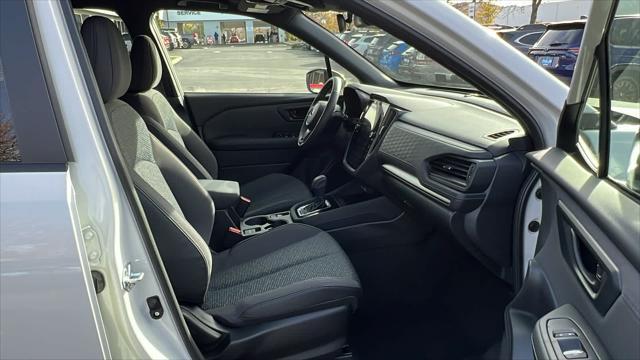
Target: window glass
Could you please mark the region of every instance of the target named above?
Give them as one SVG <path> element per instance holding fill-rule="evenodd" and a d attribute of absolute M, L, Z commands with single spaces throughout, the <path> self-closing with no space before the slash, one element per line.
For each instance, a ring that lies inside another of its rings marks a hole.
<path fill-rule="evenodd" d="M 314 12 L 306 13 L 307 16 L 333 33 L 379 69 L 395 80 L 418 85 L 445 87 L 476 91 L 474 87 L 454 74 L 445 67 L 432 60 L 427 54 L 423 54 L 413 49 L 410 45 L 375 26 L 364 26 L 358 27 L 351 23 L 347 23 L 348 29 L 343 33 L 339 33 L 336 18 L 337 12 L 327 11 L 329 12 Z"/>
<path fill-rule="evenodd" d="M 0 56 L 0 162 L 13 162 L 21 160 L 20 152 L 18 146 L 17 138 L 14 131 L 13 120 L 3 68 L 2 63 L 2 59 Z"/>
<path fill-rule="evenodd" d="M 606 99 L 610 109 L 609 113 L 603 114 L 600 108 L 600 87 L 604 82 L 598 78 L 598 71 L 594 71 L 588 98 L 578 122 L 578 145 L 583 155 L 596 170 L 602 162 L 597 160 L 603 155 L 599 153 L 600 120 L 608 118 L 610 122 L 609 147 L 606 155 L 608 162 L 606 173 L 610 179 L 632 190 L 640 193 L 640 98 L 639 94 L 640 82 L 640 44 L 637 40 L 640 17 L 635 10 L 630 15 L 625 12 L 638 6 L 629 6 L 630 0 L 622 0 L 612 21 L 608 39 L 609 47 L 608 55 L 609 65 L 607 69 L 610 99 Z M 629 41 L 628 36 L 635 37 L 635 41 Z"/>
<path fill-rule="evenodd" d="M 597 70 L 594 67 L 593 75 L 589 87 L 588 98 L 582 110 L 578 123 L 578 146 L 581 152 L 594 171 L 597 170 L 599 163 L 599 140 L 600 108 L 600 101 L 599 78 Z"/>
<path fill-rule="evenodd" d="M 638 3 L 634 1 L 622 0 L 619 4 L 616 14 L 611 24 L 611 28 L 609 32 L 609 60 L 610 108 L 611 130 L 610 137 L 608 177 L 640 193 L 640 19 Z"/>
<path fill-rule="evenodd" d="M 534 33 L 526 35 L 520 39 L 520 41 L 522 44 L 531 45 L 535 44 L 536 41 L 541 37 L 541 33 Z"/>
<path fill-rule="evenodd" d="M 306 74 L 313 69 L 326 69 L 325 58 L 323 54 L 300 39 L 285 31 L 260 20 L 242 15 L 215 12 L 172 10 L 163 10 L 154 14 L 154 20 L 162 35 L 162 40 L 172 62 L 175 72 L 183 90 L 189 92 L 258 93 L 308 93 Z M 336 63 L 331 62 L 332 71 L 342 74 L 348 81 L 353 82 L 358 80 Z"/>
<path fill-rule="evenodd" d="M 562 48 L 571 47 L 578 47 L 580 46 L 584 30 L 584 28 L 580 28 L 566 29 L 561 28 L 557 29 L 551 29 L 545 32 L 536 45 L 536 47 L 540 48 L 551 47 L 558 47 Z"/>

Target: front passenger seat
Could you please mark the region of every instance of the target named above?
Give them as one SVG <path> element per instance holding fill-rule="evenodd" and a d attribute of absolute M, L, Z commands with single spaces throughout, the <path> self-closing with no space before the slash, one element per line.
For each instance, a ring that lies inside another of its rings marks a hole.
<path fill-rule="evenodd" d="M 282 358 L 313 358 L 337 352 L 345 342 L 350 313 L 356 309 L 361 290 L 359 279 L 349 259 L 340 246 L 328 233 L 304 224 L 288 224 L 245 240 L 222 252 L 212 252 L 208 244 L 214 224 L 215 204 L 192 173 L 159 141 L 151 134 L 140 115 L 120 98 L 129 86 L 131 70 L 124 41 L 114 23 L 105 17 L 93 16 L 84 21 L 81 31 L 85 46 L 116 142 L 133 182 L 176 297 L 181 305 L 192 332 L 202 336 L 194 338 L 204 351 L 221 351 L 219 359 Z M 228 334 L 228 343 L 216 341 L 220 348 L 210 349 L 211 331 L 193 331 L 205 328 Z"/>
<path fill-rule="evenodd" d="M 176 112 L 166 99 L 163 94 L 154 89 L 160 82 L 162 71 L 160 57 L 152 40 L 146 36 L 137 36 L 133 42 L 130 55 L 132 70 L 132 78 L 128 93 L 122 98 L 127 102 L 141 115 L 152 133 L 161 141 L 200 179 L 216 179 L 218 175 L 218 164 L 214 155 L 204 142 Z M 313 198 L 312 194 L 303 182 L 292 176 L 280 173 L 276 173 L 261 177 L 242 185 L 241 194 L 252 201 L 245 215 L 246 217 L 289 210 L 295 204 Z"/>

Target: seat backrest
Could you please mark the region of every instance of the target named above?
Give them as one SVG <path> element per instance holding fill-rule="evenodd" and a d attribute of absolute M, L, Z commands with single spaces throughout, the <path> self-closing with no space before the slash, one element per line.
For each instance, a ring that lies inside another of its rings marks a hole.
<path fill-rule="evenodd" d="M 163 94 L 154 89 L 159 84 L 162 73 L 160 57 L 155 44 L 148 36 L 141 35 L 134 38 L 130 55 L 132 70 L 132 78 L 128 93 L 122 98 L 127 102 L 147 121 L 150 131 L 162 142 L 193 172 L 196 177 L 203 179 L 215 179 L 218 175 L 218 163 L 213 153 L 193 129 L 179 116 Z"/>
<path fill-rule="evenodd" d="M 131 72 L 130 60 L 122 37 L 114 24 L 107 18 L 96 16 L 87 19 L 82 26 L 81 31 L 85 46 L 118 147 L 132 178 L 160 254 L 178 300 L 184 303 L 202 304 L 212 271 L 212 256 L 208 244 L 213 226 L 215 208 L 212 200 L 193 175 L 168 149 L 149 132 L 143 119 L 132 107 L 119 99 L 129 87 Z"/>

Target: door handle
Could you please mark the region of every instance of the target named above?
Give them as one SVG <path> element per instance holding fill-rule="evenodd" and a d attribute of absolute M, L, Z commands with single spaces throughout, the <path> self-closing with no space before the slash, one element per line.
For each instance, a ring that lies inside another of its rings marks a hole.
<path fill-rule="evenodd" d="M 558 207 L 559 220 L 558 224 L 560 235 L 562 254 L 579 282 L 599 312 L 604 315 L 609 309 L 621 293 L 621 283 L 619 270 L 590 233 L 564 203 L 559 202 Z"/>
<path fill-rule="evenodd" d="M 594 293 L 598 293 L 606 277 L 606 273 L 602 264 L 601 261 L 585 243 L 585 241 L 578 236 L 573 228 L 570 228 L 571 240 L 573 248 L 577 269 L 581 274 L 590 290 Z"/>

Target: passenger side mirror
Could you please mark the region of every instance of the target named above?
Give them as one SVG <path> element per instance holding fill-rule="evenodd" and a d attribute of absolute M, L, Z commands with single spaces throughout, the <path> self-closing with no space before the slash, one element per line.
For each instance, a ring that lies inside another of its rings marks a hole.
<path fill-rule="evenodd" d="M 353 15 L 353 25 L 357 28 L 367 27 L 371 25 L 369 24 L 360 17 L 355 15 Z"/>
<path fill-rule="evenodd" d="M 329 78 L 329 75 L 326 69 L 315 69 L 310 71 L 306 75 L 306 79 L 307 89 L 312 93 L 316 94 L 320 92 L 326 82 Z M 336 71 L 332 71 L 332 76 L 339 77 L 345 82 L 346 82 L 344 75 Z"/>

